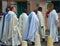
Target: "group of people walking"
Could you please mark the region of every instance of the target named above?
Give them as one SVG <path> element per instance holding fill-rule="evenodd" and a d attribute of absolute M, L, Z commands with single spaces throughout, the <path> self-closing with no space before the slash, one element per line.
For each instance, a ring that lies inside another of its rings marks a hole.
<path fill-rule="evenodd" d="M 2 22 L 0 23 L 2 23 L 0 31 L 1 36 L 0 34 L 0 41 L 6 44 L 7 45 L 11 45 L 16 46 L 21 45 L 22 41 L 30 41 L 33 45 L 35 42 L 35 36 L 38 34 L 40 34 L 42 41 L 45 41 L 45 34 L 46 30 L 45 23 L 45 18 L 43 14 L 42 13 L 42 7 L 38 7 L 37 9 L 32 11 L 28 14 L 27 15 L 27 10 L 26 9 L 24 10 L 23 11 L 19 18 L 18 19 L 16 14 L 17 12 L 16 7 L 9 7 L 6 9 L 6 13 L 5 11 L 1 20 Z M 49 26 L 50 34 L 51 38 L 52 36 L 53 42 L 58 42 L 58 30 L 57 25 L 59 21 L 58 19 L 58 15 L 55 9 L 54 10 L 54 5 L 51 3 L 50 2 L 47 6 L 47 8 L 50 12 L 48 15 L 48 19 L 49 25 L 48 23 Z"/>

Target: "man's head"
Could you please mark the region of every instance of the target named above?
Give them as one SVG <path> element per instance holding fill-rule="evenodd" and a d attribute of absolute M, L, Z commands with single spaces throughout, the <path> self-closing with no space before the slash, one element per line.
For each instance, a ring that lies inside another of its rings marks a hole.
<path fill-rule="evenodd" d="M 37 10 L 35 8 L 34 12 L 37 14 Z"/>
<path fill-rule="evenodd" d="M 38 11 L 41 11 L 42 13 L 42 7 L 38 7 Z"/>
<path fill-rule="evenodd" d="M 11 6 L 7 6 L 6 11 L 6 12 L 11 11 Z"/>
<path fill-rule="evenodd" d="M 12 7 L 12 11 L 15 13 L 17 13 L 17 11 L 16 7 Z"/>
<path fill-rule="evenodd" d="M 47 9 L 51 11 L 52 10 L 54 9 L 54 4 L 53 3 L 49 3 L 47 6 Z"/>
<path fill-rule="evenodd" d="M 25 9 L 24 8 L 23 13 L 27 13 L 27 9 Z"/>

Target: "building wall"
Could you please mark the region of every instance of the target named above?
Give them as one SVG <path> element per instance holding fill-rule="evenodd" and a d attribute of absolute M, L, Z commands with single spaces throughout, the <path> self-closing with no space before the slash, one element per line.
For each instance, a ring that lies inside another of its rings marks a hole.
<path fill-rule="evenodd" d="M 29 0 L 30 6 L 30 11 L 33 11 L 36 7 L 35 0 Z"/>
<path fill-rule="evenodd" d="M 43 1 L 39 3 L 39 6 L 42 7 L 42 11 L 44 16 L 46 15 L 46 1 Z"/>
<path fill-rule="evenodd" d="M 7 1 L 2 1 L 2 12 L 5 12 L 7 5 Z"/>
<path fill-rule="evenodd" d="M 27 6 L 28 4 L 28 12 L 30 12 L 37 8 L 35 0 L 29 0 L 26 2 L 28 2 Z M 43 8 L 43 12 L 42 12 L 44 16 L 45 17 L 46 15 L 46 0 L 41 1 L 39 2 L 39 6 Z M 11 0 L 10 1 L 8 0 L 8 5 L 12 4 L 11 3 Z M 59 18 L 59 22 L 58 26 L 60 27 L 60 20 Z M 47 29 L 48 28 L 48 24 L 47 24 L 46 25 Z M 60 19 L 60 13 L 58 14 L 59 16 Z M 47 22 L 46 18 L 45 18 L 46 22 L 46 24 Z M 17 2 L 17 0 L 16 0 L 13 1 Z M 18 0 L 19 1 L 24 1 L 22 0 Z M 25 1 L 26 1 L 27 0 L 25 0 Z"/>

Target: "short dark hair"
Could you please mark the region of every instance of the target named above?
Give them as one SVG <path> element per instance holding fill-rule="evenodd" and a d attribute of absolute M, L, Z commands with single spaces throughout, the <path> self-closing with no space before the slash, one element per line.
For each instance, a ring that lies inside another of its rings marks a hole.
<path fill-rule="evenodd" d="M 27 13 L 27 9 L 24 9 L 23 12 L 26 13 Z"/>
<path fill-rule="evenodd" d="M 36 9 L 34 11 L 37 15 L 37 9 Z"/>
<path fill-rule="evenodd" d="M 42 7 L 38 7 L 38 11 L 42 11 Z"/>
<path fill-rule="evenodd" d="M 6 11 L 7 12 L 11 10 L 11 6 L 7 6 Z"/>

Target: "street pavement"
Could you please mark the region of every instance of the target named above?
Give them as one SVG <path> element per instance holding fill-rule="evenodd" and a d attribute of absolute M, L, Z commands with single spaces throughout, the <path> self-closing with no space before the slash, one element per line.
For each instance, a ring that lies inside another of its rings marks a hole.
<path fill-rule="evenodd" d="M 47 42 L 41 42 L 41 46 L 47 46 Z M 54 43 L 54 46 L 60 46 L 60 40 L 58 43 Z M 29 46 L 35 46 L 30 44 L 29 44 Z"/>

